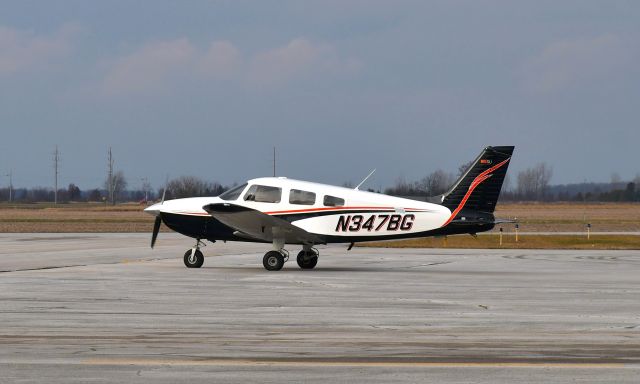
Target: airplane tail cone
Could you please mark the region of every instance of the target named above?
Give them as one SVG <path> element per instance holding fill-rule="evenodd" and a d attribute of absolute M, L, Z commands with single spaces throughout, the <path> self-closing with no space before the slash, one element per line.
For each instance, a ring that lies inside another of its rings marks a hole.
<path fill-rule="evenodd" d="M 157 216 L 155 220 L 154 225 L 151 241 L 151 248 L 153 248 L 155 244 L 159 231 L 161 224 L 162 221 L 160 216 Z"/>

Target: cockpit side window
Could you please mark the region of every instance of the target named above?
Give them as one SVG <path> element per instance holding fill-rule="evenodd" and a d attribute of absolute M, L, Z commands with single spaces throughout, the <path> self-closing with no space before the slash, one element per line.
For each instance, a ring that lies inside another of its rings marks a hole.
<path fill-rule="evenodd" d="M 328 195 L 325 195 L 323 200 L 324 206 L 344 206 L 345 202 L 345 200 L 341 198 Z"/>
<path fill-rule="evenodd" d="M 252 185 L 249 189 L 244 196 L 244 201 L 250 201 L 270 203 L 279 203 L 281 200 L 282 191 L 281 188 L 269 186 L 257 185 Z"/>
<path fill-rule="evenodd" d="M 247 185 L 247 183 L 243 184 L 235 187 L 228 190 L 220 195 L 219 197 L 224 200 L 229 201 L 237 200 L 240 195 Z"/>
<path fill-rule="evenodd" d="M 289 203 L 292 204 L 307 205 L 311 205 L 315 204 L 316 197 L 316 193 L 295 189 L 291 189 L 289 197 Z"/>

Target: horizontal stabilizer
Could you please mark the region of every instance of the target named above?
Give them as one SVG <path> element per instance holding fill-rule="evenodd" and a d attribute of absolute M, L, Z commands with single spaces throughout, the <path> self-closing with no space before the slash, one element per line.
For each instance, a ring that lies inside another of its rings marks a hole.
<path fill-rule="evenodd" d="M 517 220 L 507 219 L 495 219 L 494 222 L 494 224 L 514 224 L 519 222 Z"/>
<path fill-rule="evenodd" d="M 456 218 L 449 223 L 456 225 L 468 225 L 470 226 L 483 225 L 511 224 L 518 222 L 516 220 L 504 219 L 492 219 L 489 217 L 484 217 L 480 216 L 473 219 L 467 218 Z"/>

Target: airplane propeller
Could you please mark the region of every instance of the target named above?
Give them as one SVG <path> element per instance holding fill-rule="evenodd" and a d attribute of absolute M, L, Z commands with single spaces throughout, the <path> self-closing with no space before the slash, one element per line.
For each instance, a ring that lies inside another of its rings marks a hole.
<path fill-rule="evenodd" d="M 151 242 L 151 248 L 153 248 L 155 244 L 159 231 L 161 224 L 162 221 L 160 216 L 158 214 L 155 219 L 154 225 Z"/>
<path fill-rule="evenodd" d="M 160 228 L 162 221 L 159 210 L 158 212 L 157 210 L 153 229 L 151 241 L 151 248 L 154 248 Z M 166 192 L 168 184 L 168 175 L 167 178 L 163 192 L 160 204 L 161 205 L 165 202 Z"/>

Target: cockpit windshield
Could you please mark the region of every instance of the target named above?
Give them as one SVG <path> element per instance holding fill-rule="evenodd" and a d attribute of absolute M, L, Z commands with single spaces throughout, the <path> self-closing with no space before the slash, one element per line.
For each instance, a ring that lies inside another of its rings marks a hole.
<path fill-rule="evenodd" d="M 220 195 L 219 197 L 224 200 L 228 201 L 237 200 L 247 185 L 247 183 L 243 184 L 235 187 L 228 190 Z"/>
<path fill-rule="evenodd" d="M 244 197 L 244 201 L 250 201 L 268 203 L 279 203 L 281 200 L 281 196 L 282 192 L 281 188 L 269 186 L 261 185 L 252 185 L 247 192 Z"/>

